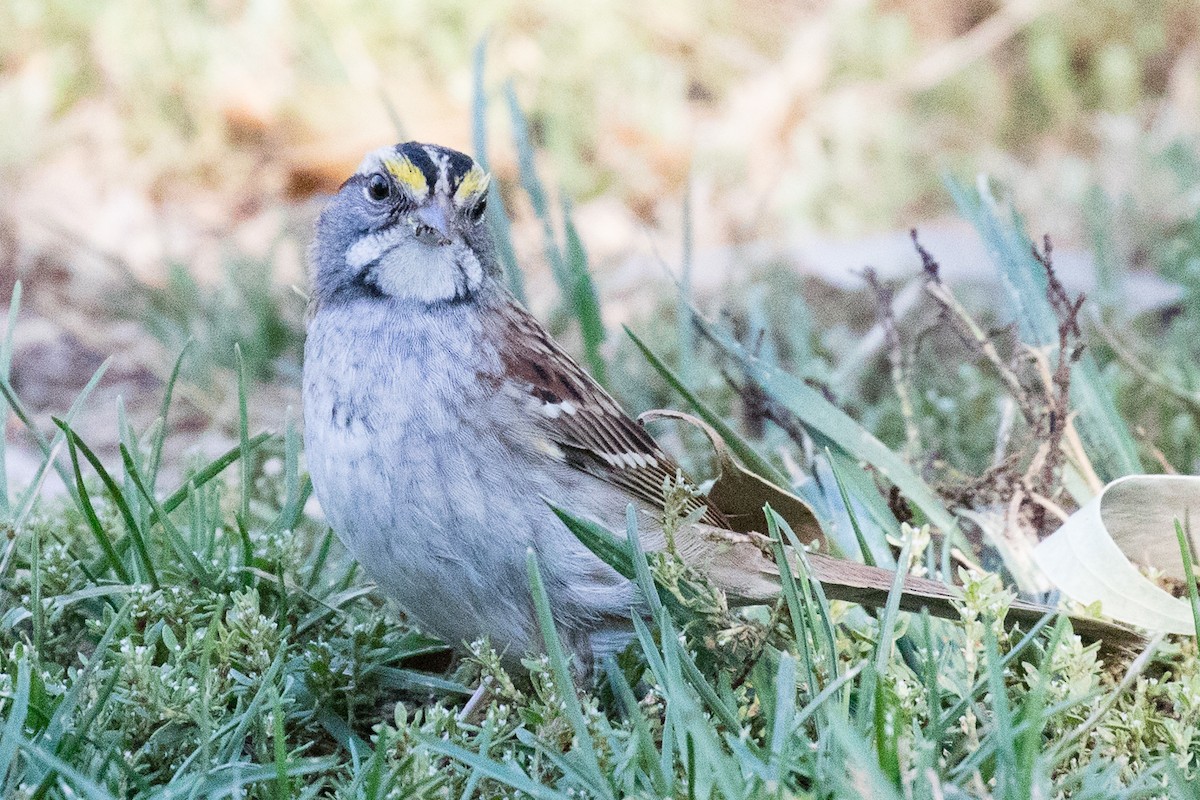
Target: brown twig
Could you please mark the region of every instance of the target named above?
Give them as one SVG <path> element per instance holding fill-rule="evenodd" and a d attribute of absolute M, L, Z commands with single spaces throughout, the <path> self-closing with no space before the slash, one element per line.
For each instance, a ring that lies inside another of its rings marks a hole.
<path fill-rule="evenodd" d="M 1035 246 L 1032 250 L 1035 259 L 1043 266 L 1047 280 L 1047 297 L 1058 319 L 1058 345 L 1055 364 L 1046 387 L 1047 407 L 1044 430 L 1049 446 L 1040 477 L 1042 492 L 1048 492 L 1055 483 L 1056 471 L 1061 463 L 1063 438 L 1069 416 L 1069 392 L 1072 366 L 1082 357 L 1083 347 L 1078 319 L 1084 298 L 1082 294 L 1072 300 L 1058 278 L 1053 266 L 1051 241 L 1048 235 L 1043 238 L 1043 248 L 1040 253 Z"/>
<path fill-rule="evenodd" d="M 941 279 L 939 265 L 920 243 L 916 229 L 912 229 L 911 237 L 921 259 L 926 276 L 925 292 L 943 309 L 945 316 L 968 346 L 979 351 L 1014 399 L 1030 424 L 1036 424 L 1036 405 L 1010 365 L 1000 354 L 992 338 L 975 320 Z"/>
<path fill-rule="evenodd" d="M 1018 342 L 1011 359 L 1005 359 L 996 343 L 997 333 L 984 330 L 942 280 L 936 260 L 922 247 L 914 229 L 912 237 L 926 276 L 925 291 L 940 307 L 943 317 L 969 348 L 975 351 L 1003 384 L 1029 428 L 1032 453 L 1027 446 L 1021 460 L 1028 459 L 1024 471 L 1018 473 L 1015 460 L 1003 458 L 961 494 L 964 501 L 970 500 L 969 491 L 986 492 L 988 487 L 995 487 L 994 498 L 1021 496 L 1021 514 L 1040 538 L 1054 519 L 1047 517 L 1045 504 L 1033 501 L 1037 496 L 1052 502 L 1061 495 L 1060 475 L 1064 456 L 1076 464 L 1085 479 L 1092 483 L 1090 464 L 1071 422 L 1069 397 L 1072 368 L 1082 355 L 1079 315 L 1084 296 L 1072 297 L 1060 281 L 1053 266 L 1053 248 L 1049 237 L 1044 238 L 1041 249 L 1033 248 L 1033 256 L 1043 268 L 1046 278 L 1046 296 L 1058 321 L 1056 346 L 1034 348 Z"/>
<path fill-rule="evenodd" d="M 897 328 L 893 307 L 893 294 L 891 289 L 881 284 L 874 269 L 868 267 L 863 272 L 863 277 L 876 297 L 877 321 L 884 333 L 891 371 L 891 379 L 898 398 L 906 436 L 905 457 L 911 464 L 922 451 L 919 426 L 916 419 L 909 383 L 910 363 L 904 352 Z"/>

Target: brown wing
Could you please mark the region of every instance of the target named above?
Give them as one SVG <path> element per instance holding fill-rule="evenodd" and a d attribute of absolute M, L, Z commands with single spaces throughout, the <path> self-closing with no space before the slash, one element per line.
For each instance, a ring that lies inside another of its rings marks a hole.
<path fill-rule="evenodd" d="M 539 426 L 562 452 L 568 464 L 623 489 L 655 507 L 661 508 L 664 503 L 663 487 L 665 481 L 674 481 L 678 468 L 640 424 L 631 419 L 610 395 L 559 346 L 535 318 L 514 302 L 503 307 L 506 337 L 500 352 L 507 378 L 523 385 L 539 418 Z M 704 522 L 725 528 L 727 524 L 719 511 L 705 500 L 697 499 L 697 506 L 704 509 Z"/>

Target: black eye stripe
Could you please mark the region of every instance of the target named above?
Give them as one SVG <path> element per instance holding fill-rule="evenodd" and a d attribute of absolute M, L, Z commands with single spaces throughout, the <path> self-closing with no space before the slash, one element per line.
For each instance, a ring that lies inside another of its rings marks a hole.
<path fill-rule="evenodd" d="M 474 222 L 479 222 L 483 217 L 486 211 L 487 201 L 486 195 L 480 197 L 477 201 L 468 208 L 466 213 L 469 219 Z"/>

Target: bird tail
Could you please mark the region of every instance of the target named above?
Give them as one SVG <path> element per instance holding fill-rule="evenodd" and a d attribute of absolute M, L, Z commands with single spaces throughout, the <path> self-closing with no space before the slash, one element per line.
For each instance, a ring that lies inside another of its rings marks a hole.
<path fill-rule="evenodd" d="M 724 589 L 732 601 L 741 604 L 773 602 L 781 592 L 778 566 L 768 554 L 769 539 L 760 534 L 734 533 L 712 529 L 701 533 L 700 540 L 724 545 L 707 548 L 707 559 L 701 556 L 690 562 L 698 565 L 707 561 L 709 577 Z M 816 553 L 806 553 L 805 560 L 813 578 L 820 583 L 827 598 L 880 608 L 886 605 L 896 579 L 895 571 Z M 916 614 L 925 611 L 937 617 L 960 620 L 962 593 L 958 587 L 930 579 L 906 575 L 900 584 L 899 608 Z M 1089 617 L 1069 615 L 1074 632 L 1088 641 L 1100 641 L 1106 650 L 1138 649 L 1146 641 L 1137 631 L 1119 624 Z M 1022 623 L 1027 628 L 1049 615 L 1058 615 L 1057 609 L 1047 605 L 1016 599 L 1010 604 L 1006 620 Z M 800 574 L 795 553 L 787 548 L 794 572 Z"/>

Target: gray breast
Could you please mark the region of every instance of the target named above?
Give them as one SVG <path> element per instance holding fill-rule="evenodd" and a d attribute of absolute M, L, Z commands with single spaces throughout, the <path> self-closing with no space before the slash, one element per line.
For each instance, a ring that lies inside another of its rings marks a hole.
<path fill-rule="evenodd" d="M 322 309 L 311 322 L 305 357 L 305 410 L 307 459 L 316 494 L 332 527 L 381 587 L 400 602 L 424 629 L 456 644 L 485 635 L 517 657 L 537 641 L 524 562 L 528 547 L 538 551 L 560 625 L 582 631 L 613 615 L 623 619 L 633 597 L 624 581 L 592 556 L 549 511 L 545 498 L 619 528 L 626 500 L 621 491 L 562 464 L 538 462 L 539 455 L 519 443 L 534 437 L 519 394 L 495 389 L 500 360 L 484 330 L 486 310 L 470 304 L 420 309 L 379 300 Z"/>
<path fill-rule="evenodd" d="M 364 524 L 381 525 L 398 517 L 394 510 L 403 505 L 416 514 L 432 514 L 451 505 L 445 493 L 431 491 L 437 480 L 459 481 L 469 476 L 471 459 L 465 448 L 487 443 L 474 441 L 478 415 L 487 403 L 479 375 L 496 371 L 496 354 L 481 342 L 479 317 L 469 305 L 428 307 L 375 299 L 365 299 L 321 309 L 310 325 L 305 356 L 305 420 L 309 466 L 319 498 L 338 533 L 352 535 Z"/>
<path fill-rule="evenodd" d="M 495 501 L 512 493 L 514 480 L 521 479 L 503 437 L 503 404 L 512 402 L 479 378 L 498 369 L 495 351 L 482 342 L 479 314 L 467 304 L 431 310 L 378 301 L 322 309 L 311 323 L 305 357 L 305 409 L 307 461 L 317 496 L 332 527 L 383 589 L 394 596 L 431 632 L 455 642 L 528 617 L 523 598 L 496 595 L 495 584 L 524 588 L 523 559 L 531 529 L 530 508 Z M 506 636 L 524 641 L 523 622 Z"/>

